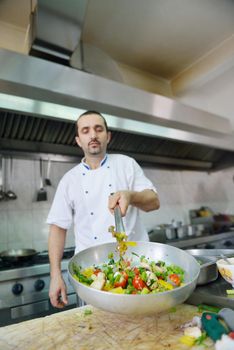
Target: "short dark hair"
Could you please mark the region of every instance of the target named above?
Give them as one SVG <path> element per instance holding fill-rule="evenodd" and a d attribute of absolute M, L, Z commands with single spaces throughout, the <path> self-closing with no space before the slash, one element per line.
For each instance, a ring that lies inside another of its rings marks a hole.
<path fill-rule="evenodd" d="M 76 134 L 78 137 L 78 122 L 81 117 L 86 115 L 95 114 L 100 116 L 103 120 L 106 131 L 108 132 L 109 130 L 106 120 L 100 112 L 93 110 L 89 110 L 85 112 L 79 116 L 76 122 Z"/>

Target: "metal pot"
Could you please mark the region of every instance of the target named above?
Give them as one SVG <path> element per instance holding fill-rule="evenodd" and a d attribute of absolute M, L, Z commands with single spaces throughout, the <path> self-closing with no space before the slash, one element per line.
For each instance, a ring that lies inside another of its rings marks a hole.
<path fill-rule="evenodd" d="M 218 271 L 216 263 L 216 260 L 218 259 L 211 257 L 198 256 L 194 258 L 201 264 L 201 268 L 199 276 L 197 282 L 198 285 L 202 285 L 207 284 L 214 281 L 218 278 Z"/>
<path fill-rule="evenodd" d="M 177 238 L 176 237 L 176 231 L 175 227 L 174 227 L 171 225 L 165 225 L 165 231 L 166 237 L 168 240 L 173 239 Z"/>
<path fill-rule="evenodd" d="M 217 250 L 197 249 L 192 249 L 190 250 L 185 250 L 189 253 L 193 256 L 194 256 L 201 266 L 201 268 L 199 276 L 197 282 L 198 285 L 204 285 L 216 280 L 218 277 L 218 270 L 216 264 L 217 258 L 215 252 Z M 221 255 L 221 251 L 220 249 L 220 253 Z"/>
<path fill-rule="evenodd" d="M 162 260 L 169 264 L 175 264 L 180 266 L 186 271 L 185 276 L 185 284 L 178 288 L 168 291 L 156 294 L 138 295 L 115 294 L 94 289 L 79 282 L 73 276 L 73 264 L 79 265 L 85 267 L 103 263 L 108 260 L 108 253 L 114 252 L 114 258 L 118 259 L 117 253 L 115 253 L 116 243 L 108 243 L 92 247 L 82 251 L 77 254 L 70 260 L 68 268 L 68 277 L 78 296 L 87 303 L 104 310 L 116 313 L 136 315 L 148 315 L 157 313 L 169 309 L 175 305 L 183 303 L 191 294 L 195 288 L 200 271 L 200 266 L 194 257 L 186 252 L 175 247 L 164 244 L 149 242 L 137 242 L 137 246 L 133 247 L 129 247 L 125 256 L 132 257 L 132 252 L 140 255 L 144 255 L 148 258 L 155 261 Z"/>
<path fill-rule="evenodd" d="M 3 261 L 11 263 L 22 262 L 26 262 L 32 260 L 33 258 L 37 253 L 37 251 L 33 249 L 11 249 L 9 250 L 8 250 L 0 252 L 0 257 Z"/>

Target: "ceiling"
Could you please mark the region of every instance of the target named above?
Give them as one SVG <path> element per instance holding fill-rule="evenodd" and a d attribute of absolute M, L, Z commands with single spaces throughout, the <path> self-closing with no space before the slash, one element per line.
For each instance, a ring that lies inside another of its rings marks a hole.
<path fill-rule="evenodd" d="M 139 0 L 101 0 L 97 1 L 91 0 L 89 4 L 83 30 L 83 38 L 85 42 L 91 43 L 108 52 L 111 57 L 118 61 L 162 77 L 171 80 L 204 56 L 216 48 L 234 33 L 234 2 L 230 0 L 195 0 L 191 1 L 185 0 L 149 0 L 145 1 Z"/>
<path fill-rule="evenodd" d="M 139 0 L 89 0 L 87 7 L 82 33 L 83 42 L 96 46 L 116 61 L 170 81 L 189 75 L 194 67 L 199 68 L 203 63 L 207 66 L 215 66 L 220 69 L 220 64 L 227 64 L 227 60 L 233 60 L 234 51 L 230 49 L 230 44 L 233 48 L 234 32 L 234 0 L 149 0 L 145 1 Z M 0 21 L 25 30 L 25 36 L 29 25 L 30 12 L 36 2 L 32 0 L 20 0 L 20 10 L 18 0 L 0 0 Z"/>

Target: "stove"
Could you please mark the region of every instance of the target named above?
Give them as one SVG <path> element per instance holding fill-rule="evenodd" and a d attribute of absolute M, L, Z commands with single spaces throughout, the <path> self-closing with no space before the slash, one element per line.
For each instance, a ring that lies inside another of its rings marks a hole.
<path fill-rule="evenodd" d="M 63 310 L 54 308 L 50 303 L 48 293 L 49 293 L 50 273 L 50 267 L 49 263 L 48 252 L 44 251 L 36 255 L 32 260 L 19 264 L 10 264 L 0 260 L 0 288 L 1 292 L 0 297 L 0 326 L 4 326 L 10 324 L 20 322 L 26 320 L 48 315 Z M 74 254 L 74 247 L 65 249 L 61 264 L 62 274 L 67 286 L 68 300 L 69 305 L 65 308 L 67 309 L 72 308 L 77 306 L 77 299 L 76 294 L 73 288 L 70 284 L 67 277 L 67 269 L 69 260 Z"/>

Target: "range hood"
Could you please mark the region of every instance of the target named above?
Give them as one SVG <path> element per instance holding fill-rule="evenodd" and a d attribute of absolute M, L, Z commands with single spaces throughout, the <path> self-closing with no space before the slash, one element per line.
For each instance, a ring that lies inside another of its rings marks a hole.
<path fill-rule="evenodd" d="M 53 62 L 0 49 L 0 116 L 0 153 L 7 153 L 12 152 L 53 154 L 80 157 L 81 153 L 74 142 L 75 133 L 74 124 L 79 114 L 88 109 L 100 111 L 106 118 L 113 135 L 109 151 L 132 155 L 139 163 L 149 163 L 157 166 L 214 170 L 234 165 L 234 140 L 229 120 L 194 108 L 183 105 L 171 99 L 130 87 L 114 81 Z"/>

